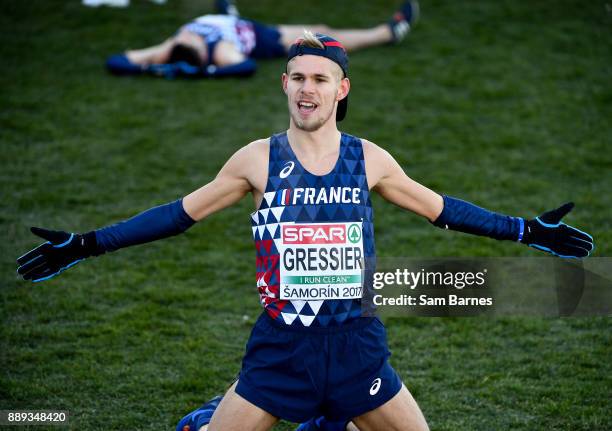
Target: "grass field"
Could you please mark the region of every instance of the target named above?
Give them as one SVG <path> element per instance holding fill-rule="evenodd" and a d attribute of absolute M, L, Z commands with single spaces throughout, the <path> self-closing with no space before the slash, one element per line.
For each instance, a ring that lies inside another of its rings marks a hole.
<path fill-rule="evenodd" d="M 287 128 L 286 102 L 278 84 L 284 61 L 260 62 L 258 74 L 250 80 L 176 81 L 149 78 L 119 79 L 105 73 L 102 60 L 111 53 L 157 43 L 190 18 L 211 11 L 212 1 L 170 0 L 166 6 L 135 0 L 129 9 L 87 9 L 77 1 L 4 1 L 0 18 L 2 68 L 0 75 L 1 206 L 0 277 L 0 409 L 63 409 L 72 412 L 70 430 L 174 429 L 177 419 L 204 400 L 222 392 L 237 373 L 249 330 L 260 311 L 254 286 L 254 257 L 248 213 L 253 209 L 251 199 L 212 217 L 182 236 L 82 263 L 59 278 L 33 286 L 16 278 L 14 258 L 38 243 L 27 229 L 33 225 L 84 232 L 180 197 L 210 180 L 230 154 L 246 143 Z M 362 51 L 351 56 L 352 93 L 344 131 L 370 139 L 388 149 L 412 177 L 442 193 L 458 196 L 501 212 L 529 218 L 571 199 L 577 206 L 566 220 L 594 234 L 598 256 L 612 255 L 612 5 L 607 1 L 422 1 L 422 21 L 404 44 Z M 433 430 L 612 430 L 612 338 L 609 318 L 561 319 L 406 318 L 387 321 L 393 364 L 419 402 Z M 377 253 L 381 256 L 539 256 L 526 247 L 434 229 L 421 219 L 375 199 Z M 368 26 L 386 20 L 399 2 L 354 0 L 296 2 L 263 0 L 240 4 L 242 14 L 266 22 L 324 22 L 334 26 Z M 293 426 L 282 422 L 276 429 L 289 430 Z"/>

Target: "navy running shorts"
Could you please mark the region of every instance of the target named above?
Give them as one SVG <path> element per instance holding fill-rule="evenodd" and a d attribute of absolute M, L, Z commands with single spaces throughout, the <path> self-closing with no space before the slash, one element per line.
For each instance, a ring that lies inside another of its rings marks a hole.
<path fill-rule="evenodd" d="M 281 35 L 277 28 L 277 27 L 263 24 L 253 20 L 241 18 L 251 23 L 254 29 L 256 42 L 253 51 L 248 55 L 251 57 L 257 59 L 269 59 L 287 56 L 287 52 L 281 41 Z"/>
<path fill-rule="evenodd" d="M 381 406 L 398 393 L 402 386 L 401 380 L 388 361 L 390 354 L 387 344 L 385 327 L 378 318 L 359 318 L 352 322 L 338 327 L 322 328 L 285 327 L 281 323 L 274 321 L 264 312 L 255 324 L 246 348 L 236 392 L 245 399 L 273 415 L 292 422 L 304 422 L 313 417 L 324 416 L 330 420 L 349 420 Z"/>

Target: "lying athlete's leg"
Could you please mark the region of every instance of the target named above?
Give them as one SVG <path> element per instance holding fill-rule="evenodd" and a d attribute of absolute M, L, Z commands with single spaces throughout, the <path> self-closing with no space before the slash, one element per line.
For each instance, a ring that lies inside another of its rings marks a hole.
<path fill-rule="evenodd" d="M 278 29 L 281 34 L 281 41 L 287 50 L 294 43 L 296 39 L 303 36 L 303 30 L 306 29 L 316 33 L 321 33 L 329 36 L 342 42 L 347 51 L 352 51 L 368 47 L 390 43 L 394 40 L 391 28 L 388 24 L 383 24 L 369 29 L 337 29 L 331 28 L 325 25 L 279 25 Z"/>
<path fill-rule="evenodd" d="M 263 431 L 268 430 L 279 420 L 265 411 L 246 400 L 235 392 L 236 382 L 228 389 L 221 402 L 215 411 L 207 430 L 210 431 Z"/>
<path fill-rule="evenodd" d="M 423 415 L 419 407 L 407 388 L 403 385 L 401 390 L 390 400 L 381 406 L 360 416 L 352 419 L 360 431 L 428 431 L 429 428 Z"/>
<path fill-rule="evenodd" d="M 419 18 L 419 4 L 417 0 L 406 0 L 400 8 L 396 11 L 388 22 L 368 29 L 339 29 L 331 28 L 325 25 L 279 25 L 278 29 L 281 34 L 281 42 L 287 51 L 297 38 L 301 37 L 304 29 L 317 33 L 325 34 L 340 41 L 348 51 L 352 51 L 368 47 L 385 44 L 393 42 L 398 43 L 404 38 Z"/>

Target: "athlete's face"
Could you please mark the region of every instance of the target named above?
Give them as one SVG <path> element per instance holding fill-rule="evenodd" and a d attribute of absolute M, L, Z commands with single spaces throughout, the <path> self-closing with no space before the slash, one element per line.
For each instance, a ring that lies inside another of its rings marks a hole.
<path fill-rule="evenodd" d="M 324 57 L 312 55 L 295 56 L 288 64 L 287 71 L 282 77 L 283 89 L 287 95 L 290 115 L 294 125 L 300 129 L 309 132 L 317 130 L 329 121 L 335 121 L 336 103 L 347 95 L 350 87 L 349 79 L 342 77 L 343 73 L 340 67 L 334 62 Z"/>

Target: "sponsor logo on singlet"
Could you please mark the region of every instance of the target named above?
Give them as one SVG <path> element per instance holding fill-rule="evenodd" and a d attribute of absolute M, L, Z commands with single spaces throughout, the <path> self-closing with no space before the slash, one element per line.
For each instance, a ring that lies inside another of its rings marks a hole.
<path fill-rule="evenodd" d="M 281 223 L 281 238 L 277 241 L 280 258 L 280 298 L 294 300 L 356 299 L 362 297 L 362 273 L 364 252 L 363 245 L 362 222 L 298 223 Z"/>
<path fill-rule="evenodd" d="M 292 161 L 288 161 L 290 162 L 287 162 L 283 169 L 280 171 L 279 176 L 281 178 L 287 178 L 291 173 L 295 165 L 296 164 Z"/>

